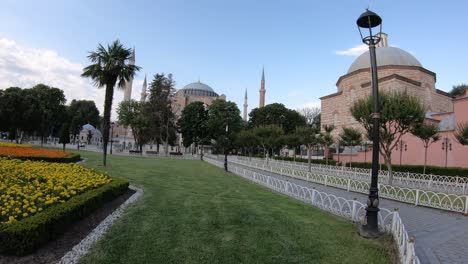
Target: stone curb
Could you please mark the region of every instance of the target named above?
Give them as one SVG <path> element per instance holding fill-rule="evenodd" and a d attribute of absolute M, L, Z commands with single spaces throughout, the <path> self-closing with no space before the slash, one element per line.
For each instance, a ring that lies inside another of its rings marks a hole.
<path fill-rule="evenodd" d="M 108 229 L 122 214 L 129 205 L 137 201 L 141 197 L 143 190 L 134 186 L 129 186 L 130 189 L 136 191 L 132 196 L 131 196 L 123 203 L 113 212 L 109 215 L 90 233 L 79 243 L 73 247 L 70 251 L 65 254 L 57 264 L 74 264 L 79 262 L 80 258 L 87 254 L 94 244 L 105 234 Z"/>

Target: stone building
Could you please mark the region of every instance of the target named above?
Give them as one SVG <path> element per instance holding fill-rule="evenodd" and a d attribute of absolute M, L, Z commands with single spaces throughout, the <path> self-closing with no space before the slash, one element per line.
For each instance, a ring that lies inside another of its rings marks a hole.
<path fill-rule="evenodd" d="M 439 90 L 435 88 L 436 78 L 436 74 L 426 68 L 413 56 L 409 53 L 399 48 L 386 46 L 388 42 L 386 34 L 382 34 L 382 41 L 383 44 L 376 48 L 379 91 L 405 91 L 409 94 L 418 97 L 424 104 L 428 112 L 433 113 L 443 113 L 453 111 L 452 97 L 444 91 Z M 351 116 L 350 108 L 356 100 L 366 97 L 371 96 L 371 89 L 370 56 L 368 51 L 361 55 L 352 63 L 347 72 L 339 78 L 336 84 L 337 88 L 337 92 L 320 98 L 321 102 L 321 119 L 322 125 L 334 125 L 337 129 L 334 130 L 334 135 L 338 134 L 343 126 L 352 127 L 361 127 L 357 121 Z"/>

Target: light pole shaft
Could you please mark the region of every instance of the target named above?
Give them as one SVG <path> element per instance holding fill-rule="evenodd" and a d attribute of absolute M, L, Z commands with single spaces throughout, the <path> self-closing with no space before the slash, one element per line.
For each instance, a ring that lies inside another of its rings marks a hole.
<path fill-rule="evenodd" d="M 372 115 L 373 121 L 373 129 L 372 133 L 373 147 L 372 163 L 371 178 L 371 186 L 369 192 L 369 198 L 367 210 L 367 224 L 370 230 L 378 231 L 378 210 L 379 212 L 378 203 L 378 181 L 379 159 L 379 144 L 380 139 L 379 135 L 380 117 L 380 108 L 379 101 L 378 80 L 377 72 L 376 53 L 376 49 L 375 44 L 371 43 L 369 46 L 371 64 L 372 82 L 372 104 L 373 111 Z"/>

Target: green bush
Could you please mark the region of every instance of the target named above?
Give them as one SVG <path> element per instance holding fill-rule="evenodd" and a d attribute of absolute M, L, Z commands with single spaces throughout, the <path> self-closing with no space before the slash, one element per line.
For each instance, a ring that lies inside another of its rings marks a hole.
<path fill-rule="evenodd" d="M 13 159 L 25 160 L 36 161 L 52 162 L 59 163 L 70 163 L 77 162 L 81 160 L 81 158 L 79 154 L 74 154 L 64 157 L 34 157 L 30 156 L 28 157 L 22 156 L 0 155 L 0 157 L 7 157 Z"/>
<path fill-rule="evenodd" d="M 112 182 L 74 197 L 64 203 L 53 206 L 46 209 L 42 212 L 14 223 L 8 224 L 0 224 L 0 253 L 16 255 L 25 255 L 30 253 L 41 246 L 62 234 L 70 225 L 88 215 L 107 202 L 111 201 L 125 192 L 128 188 L 129 182 L 119 179 L 113 178 Z"/>
<path fill-rule="evenodd" d="M 277 160 L 294 161 L 294 160 L 297 162 L 308 163 L 308 159 L 302 158 L 298 158 L 294 159 L 294 157 L 275 157 L 273 158 Z M 324 159 L 319 159 L 321 160 L 316 159 L 312 159 L 311 162 L 311 163 L 316 164 L 323 164 L 323 165 L 327 164 L 327 161 Z M 336 165 L 336 161 L 331 159 L 328 160 L 328 165 Z"/>
<path fill-rule="evenodd" d="M 468 168 L 453 167 L 449 167 L 445 168 L 446 167 L 430 166 L 426 166 L 426 174 L 442 175 L 447 176 L 453 176 L 468 177 Z M 393 171 L 403 172 L 418 173 L 422 173 L 424 166 L 422 165 L 392 165 Z M 351 167 L 362 168 L 366 168 L 371 169 L 371 163 L 353 162 Z M 387 166 L 384 164 L 382 164 L 382 170 L 387 170 Z M 349 162 L 345 165 L 349 167 Z"/>

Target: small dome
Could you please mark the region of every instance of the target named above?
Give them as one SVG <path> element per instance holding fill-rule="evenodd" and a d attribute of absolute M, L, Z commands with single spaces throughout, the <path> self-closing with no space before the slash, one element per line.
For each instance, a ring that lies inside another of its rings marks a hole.
<path fill-rule="evenodd" d="M 395 65 L 412 66 L 422 67 L 421 63 L 411 54 L 399 48 L 393 47 L 377 47 L 376 50 L 377 62 L 377 66 Z M 351 65 L 347 73 L 353 72 L 357 70 L 368 68 L 370 67 L 370 58 L 369 51 L 367 51 L 359 56 Z"/>
<path fill-rule="evenodd" d="M 96 130 L 95 127 L 90 124 L 87 124 L 83 126 L 83 130 L 88 130 L 92 131 Z"/>
<path fill-rule="evenodd" d="M 185 95 L 187 95 L 204 96 L 217 97 L 218 95 L 211 87 L 203 83 L 199 82 L 194 82 L 185 86 L 180 90 L 184 92 Z"/>

